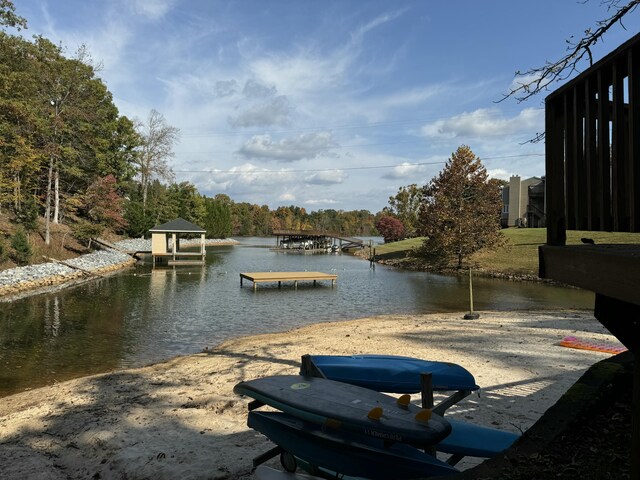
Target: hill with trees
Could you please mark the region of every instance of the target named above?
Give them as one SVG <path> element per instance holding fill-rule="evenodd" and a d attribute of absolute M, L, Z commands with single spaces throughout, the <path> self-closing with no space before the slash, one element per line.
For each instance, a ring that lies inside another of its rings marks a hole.
<path fill-rule="evenodd" d="M 176 183 L 170 164 L 174 145 L 180 137 L 180 131 L 169 124 L 161 113 L 152 109 L 144 122 L 120 114 L 111 93 L 99 76 L 100 69 L 84 45 L 70 55 L 65 48 L 41 36 L 29 40 L 9 33 L 8 29 L 27 29 L 27 20 L 16 14 L 14 4 L 9 0 L 0 1 L 0 114 L 0 268 L 39 261 L 43 254 L 64 258 L 82 252 L 92 237 L 115 235 L 138 237 L 146 234 L 152 226 L 180 217 L 206 228 L 208 237 L 249 236 L 270 235 L 273 229 L 322 229 L 352 235 L 375 235 L 375 215 L 367 211 L 320 210 L 312 213 L 294 205 L 271 210 L 268 206 L 235 202 L 223 192 L 208 198 L 189 182 Z"/>

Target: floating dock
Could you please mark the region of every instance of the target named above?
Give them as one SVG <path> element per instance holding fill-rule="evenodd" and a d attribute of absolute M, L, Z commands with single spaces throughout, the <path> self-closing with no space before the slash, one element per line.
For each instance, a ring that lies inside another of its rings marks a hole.
<path fill-rule="evenodd" d="M 337 274 L 328 274 L 320 272 L 248 272 L 246 273 L 240 273 L 240 285 L 242 288 L 244 279 L 250 280 L 253 284 L 253 289 L 255 292 L 258 283 L 277 282 L 280 288 L 283 281 L 294 281 L 294 288 L 297 289 L 298 281 L 312 281 L 315 287 L 317 280 L 330 280 L 332 288 L 334 287 L 337 279 Z"/>

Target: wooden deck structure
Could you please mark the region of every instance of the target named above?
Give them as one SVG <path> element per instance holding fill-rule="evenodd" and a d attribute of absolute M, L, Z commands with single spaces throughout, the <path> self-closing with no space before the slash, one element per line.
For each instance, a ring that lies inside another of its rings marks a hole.
<path fill-rule="evenodd" d="M 206 231 L 198 226 L 181 218 L 179 218 L 153 228 L 148 231 L 152 234 L 152 256 L 154 265 L 158 262 L 167 261 L 167 265 L 204 265 L 206 256 L 205 241 Z M 180 235 L 199 235 L 201 240 L 199 251 L 185 250 L 180 250 Z"/>
<path fill-rule="evenodd" d="M 337 279 L 337 274 L 328 274 L 320 272 L 248 272 L 246 273 L 240 273 L 240 285 L 242 288 L 244 279 L 249 280 L 253 282 L 253 289 L 255 292 L 258 283 L 277 282 L 279 289 L 283 281 L 294 281 L 294 288 L 297 289 L 298 281 L 313 281 L 313 285 L 315 286 L 318 280 L 330 280 L 332 288 L 334 287 Z"/>
<path fill-rule="evenodd" d="M 636 35 L 571 81 L 547 96 L 545 103 L 547 227 L 547 244 L 540 247 L 540 277 L 548 278 L 595 292 L 594 316 L 634 354 L 634 398 L 631 452 L 640 452 L 640 366 L 637 361 L 640 348 L 640 245 L 566 245 L 566 230 L 640 232 L 640 35 Z M 631 457 L 631 479 L 640 480 L 640 454 Z"/>

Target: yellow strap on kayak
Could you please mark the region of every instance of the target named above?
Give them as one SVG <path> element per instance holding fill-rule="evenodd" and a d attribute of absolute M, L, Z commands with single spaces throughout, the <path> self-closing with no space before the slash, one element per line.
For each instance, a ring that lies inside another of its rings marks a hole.
<path fill-rule="evenodd" d="M 428 422 L 432 415 L 432 410 L 430 409 L 423 409 L 417 413 L 415 417 L 416 420 L 420 422 Z"/>
<path fill-rule="evenodd" d="M 380 407 L 373 407 L 375 408 L 371 409 L 367 415 L 368 418 L 372 420 L 380 420 L 383 414 L 383 409 Z"/>
<path fill-rule="evenodd" d="M 397 405 L 404 409 L 407 409 L 409 405 L 411 400 L 411 396 L 408 394 L 404 394 L 398 398 L 397 401 Z"/>

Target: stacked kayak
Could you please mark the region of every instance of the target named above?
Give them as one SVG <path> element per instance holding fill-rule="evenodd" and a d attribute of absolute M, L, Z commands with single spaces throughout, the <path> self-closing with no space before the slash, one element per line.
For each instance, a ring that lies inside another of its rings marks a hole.
<path fill-rule="evenodd" d="M 292 473 L 298 466 L 321 478 L 340 478 L 399 479 L 449 475 L 459 472 L 453 465 L 465 456 L 491 457 L 505 450 L 517 439 L 519 435 L 443 417 L 444 411 L 453 404 L 479 388 L 473 376 L 463 367 L 451 363 L 427 361 L 409 357 L 372 355 L 344 356 L 306 356 L 302 358 L 301 375 L 278 375 L 241 382 L 234 387 L 234 392 L 254 399 L 249 405 L 248 426 L 268 437 L 277 446 L 254 460 L 254 467 L 279 454 L 284 469 Z M 425 373 L 431 374 L 429 388 L 435 391 L 454 391 L 453 395 L 433 409 L 420 408 L 412 403 L 409 394 L 425 391 Z M 273 469 L 263 468 L 255 473 L 260 478 L 295 478 Z M 436 458 L 435 451 L 451 454 L 447 462 Z M 279 411 L 256 411 L 265 404 Z M 388 393 L 402 394 L 399 398 Z"/>

